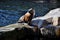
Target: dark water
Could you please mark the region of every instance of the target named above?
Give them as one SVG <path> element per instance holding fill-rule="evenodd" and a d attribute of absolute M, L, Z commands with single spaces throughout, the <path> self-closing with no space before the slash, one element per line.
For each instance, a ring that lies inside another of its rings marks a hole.
<path fill-rule="evenodd" d="M 24 15 L 29 8 L 34 8 L 36 10 L 36 14 L 35 17 L 39 16 L 43 16 L 44 15 L 50 10 L 53 8 L 56 8 L 56 4 L 48 3 L 40 3 L 30 2 L 18 1 L 9 1 L 5 2 L 0 2 L 0 26 L 4 26 L 15 23 L 17 22 L 20 16 Z"/>

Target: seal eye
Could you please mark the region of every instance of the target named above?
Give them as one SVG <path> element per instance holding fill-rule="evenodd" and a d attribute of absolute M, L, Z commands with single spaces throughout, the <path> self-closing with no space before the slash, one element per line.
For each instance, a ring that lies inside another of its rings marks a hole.
<path fill-rule="evenodd" d="M 33 14 L 33 10 L 30 10 L 29 13 L 32 14 Z"/>

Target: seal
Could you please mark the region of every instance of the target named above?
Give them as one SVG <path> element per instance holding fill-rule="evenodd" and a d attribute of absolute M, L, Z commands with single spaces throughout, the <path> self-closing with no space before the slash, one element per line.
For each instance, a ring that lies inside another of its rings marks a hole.
<path fill-rule="evenodd" d="M 33 18 L 35 14 L 35 10 L 32 8 L 31 8 L 27 11 L 28 12 L 24 14 L 26 15 L 21 16 L 19 20 L 18 19 L 18 23 L 26 23 L 30 24 L 32 19 Z"/>

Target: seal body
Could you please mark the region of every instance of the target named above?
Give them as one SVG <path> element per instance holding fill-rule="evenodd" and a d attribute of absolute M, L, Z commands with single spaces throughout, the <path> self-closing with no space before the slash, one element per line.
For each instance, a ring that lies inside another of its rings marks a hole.
<path fill-rule="evenodd" d="M 18 21 L 18 23 L 21 22 L 30 24 L 33 17 L 34 17 L 35 13 L 34 9 L 30 8 L 32 9 L 29 9 L 27 13 L 24 13 L 26 14 L 21 17 L 20 18 Z"/>

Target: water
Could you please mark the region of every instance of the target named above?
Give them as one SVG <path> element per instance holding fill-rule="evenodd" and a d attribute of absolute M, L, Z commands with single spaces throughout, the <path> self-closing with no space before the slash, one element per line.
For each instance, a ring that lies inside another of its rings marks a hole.
<path fill-rule="evenodd" d="M 36 10 L 36 14 L 35 17 L 40 16 L 42 16 L 46 14 L 50 9 L 55 8 L 55 5 L 54 7 L 55 3 L 54 5 L 50 3 L 40 3 L 30 2 L 18 1 L 9 1 L 5 2 L 0 2 L 0 26 L 5 26 L 11 24 L 16 23 L 21 16 L 24 15 L 29 8 L 34 8 Z"/>

